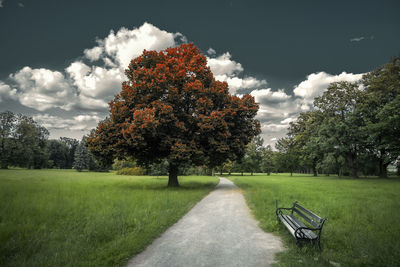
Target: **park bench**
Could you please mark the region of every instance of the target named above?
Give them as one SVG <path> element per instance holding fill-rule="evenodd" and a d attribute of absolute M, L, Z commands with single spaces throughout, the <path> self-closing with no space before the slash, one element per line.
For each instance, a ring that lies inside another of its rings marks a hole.
<path fill-rule="evenodd" d="M 277 208 L 276 211 L 277 218 L 283 223 L 296 240 L 297 245 L 301 241 L 310 241 L 313 243 L 318 243 L 319 248 L 321 248 L 320 243 L 320 239 L 322 228 L 327 218 L 322 218 L 299 204 L 298 204 L 296 200 L 291 208 Z M 300 218 L 308 224 L 308 226 L 300 220 Z"/>

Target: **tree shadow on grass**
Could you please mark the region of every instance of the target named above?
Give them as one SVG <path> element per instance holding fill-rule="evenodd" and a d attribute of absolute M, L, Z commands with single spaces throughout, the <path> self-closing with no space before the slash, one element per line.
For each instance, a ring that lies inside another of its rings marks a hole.
<path fill-rule="evenodd" d="M 215 187 L 215 183 L 209 182 L 204 183 L 202 182 L 181 182 L 180 186 L 178 187 L 168 187 L 167 184 L 167 180 L 166 178 L 166 182 L 161 184 L 151 184 L 129 183 L 119 184 L 113 185 L 118 188 L 132 191 L 136 190 L 159 191 L 192 191 L 208 189 L 212 189 Z"/>

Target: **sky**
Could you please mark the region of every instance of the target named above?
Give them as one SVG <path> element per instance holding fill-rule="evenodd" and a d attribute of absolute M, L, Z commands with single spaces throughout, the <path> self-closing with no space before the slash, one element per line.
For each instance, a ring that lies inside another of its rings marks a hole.
<path fill-rule="evenodd" d="M 364 74 L 389 61 L 391 57 L 400 56 L 400 1 L 321 1 L 229 1 L 112 1 L 0 0 L 0 112 L 8 110 L 30 116 L 50 131 L 50 138 L 55 139 L 64 136 L 80 139 L 108 115 L 108 103 L 121 89 L 121 82 L 125 80 L 124 71 L 131 59 L 140 55 L 143 50 L 159 50 L 189 42 L 195 44 L 207 58 L 210 67 L 216 79 L 228 82 L 231 93 L 239 95 L 250 93 L 261 107 L 256 117 L 261 123 L 264 142 L 273 146 L 277 139 L 285 136 L 289 123 L 297 118 L 298 114 L 312 109 L 314 97 L 321 95 L 331 82 L 342 81 L 357 82 Z"/>

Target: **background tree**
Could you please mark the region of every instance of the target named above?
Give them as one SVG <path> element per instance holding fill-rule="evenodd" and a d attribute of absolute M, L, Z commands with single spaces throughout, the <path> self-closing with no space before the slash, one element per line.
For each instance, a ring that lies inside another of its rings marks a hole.
<path fill-rule="evenodd" d="M 262 172 L 267 173 L 267 175 L 270 175 L 273 170 L 274 172 L 275 167 L 274 158 L 274 153 L 270 145 L 269 145 L 263 149 L 261 157 L 261 161 L 260 168 Z"/>
<path fill-rule="evenodd" d="M 296 149 L 299 147 L 297 147 L 294 139 L 293 136 L 289 136 L 284 138 L 279 139 L 275 145 L 275 146 L 278 151 L 277 156 L 276 154 L 277 160 L 276 159 L 277 164 L 277 168 L 278 168 L 285 171 L 289 171 L 292 177 L 293 173 L 299 165 L 299 151 Z"/>
<path fill-rule="evenodd" d="M 80 172 L 81 171 L 84 169 L 88 169 L 89 167 L 90 161 L 90 157 L 89 152 L 86 146 L 85 145 L 84 140 L 82 140 L 75 150 L 75 154 L 73 166 L 76 170 Z"/>
<path fill-rule="evenodd" d="M 295 122 L 291 122 L 288 131 L 288 135 L 293 137 L 296 149 L 299 153 L 299 159 L 301 165 L 312 169 L 313 176 L 317 176 L 317 165 L 323 158 L 323 151 L 321 146 L 321 142 L 319 132 L 319 127 L 323 119 L 323 114 L 319 110 L 309 111 L 310 112 L 301 113 Z"/>
<path fill-rule="evenodd" d="M 206 165 L 210 167 L 219 166 L 228 159 L 234 160 L 243 156 L 245 152 L 245 147 L 260 130 L 259 122 L 254 119 L 259 107 L 250 94 L 242 97 L 233 96 L 229 94 L 227 83 L 216 81 L 207 64 L 205 56 L 201 55 L 198 48 L 191 44 L 184 44 L 178 47 L 170 48 L 160 52 L 152 51 L 144 51 L 142 55 L 132 60 L 128 68 L 125 72 L 128 80 L 123 83 L 121 92 L 110 104 L 110 117 L 99 124 L 96 130 L 92 132 L 87 140 L 88 146 L 93 153 L 112 163 L 113 156 L 124 157 L 130 156 L 137 159 L 138 163 L 143 165 L 161 161 L 164 157 L 168 160 L 169 168 L 169 186 L 179 186 L 177 175 L 179 166 L 186 163 L 197 165 Z"/>
<path fill-rule="evenodd" d="M 227 175 L 231 175 L 231 174 L 233 167 L 234 163 L 230 160 L 228 160 L 222 165 L 222 169 L 224 173 L 225 172 L 229 174 Z"/>
<path fill-rule="evenodd" d="M 49 169 L 53 167 L 63 169 L 67 168 L 67 161 L 68 149 L 64 143 L 58 140 L 48 140 L 47 148 L 48 154 L 48 160 L 53 164 L 50 166 L 48 165 Z"/>
<path fill-rule="evenodd" d="M 49 133 L 47 129 L 41 126 L 37 123 L 31 118 L 23 115 L 18 115 L 17 118 L 18 123 L 16 127 L 15 134 L 16 153 L 15 160 L 16 165 L 22 167 L 33 168 L 37 169 L 41 168 L 46 167 L 47 163 L 48 156 L 46 148 Z"/>
<path fill-rule="evenodd" d="M 350 169 L 352 177 L 358 177 L 358 156 L 362 152 L 364 143 L 363 142 L 366 138 L 366 133 L 361 132 L 360 128 L 364 125 L 363 116 L 356 112 L 356 106 L 362 101 L 363 93 L 359 88 L 358 83 L 340 82 L 336 82 L 330 84 L 322 96 L 315 98 L 314 102 L 314 106 L 322 112 L 323 116 L 319 133 L 322 137 L 320 140 L 324 142 L 325 152 L 339 152 L 346 160 L 346 162 Z"/>
<path fill-rule="evenodd" d="M 0 113 L 0 167 L 3 169 L 7 169 L 9 165 L 13 164 L 13 157 L 15 150 L 15 143 L 13 137 L 15 133 L 16 127 L 16 117 L 11 111 L 8 111 Z"/>
<path fill-rule="evenodd" d="M 66 137 L 60 137 L 60 142 L 64 144 L 67 149 L 66 158 L 65 168 L 70 169 L 74 166 L 73 165 L 75 155 L 75 151 L 78 145 L 79 145 L 79 141 L 75 139 Z"/>
<path fill-rule="evenodd" d="M 246 147 L 246 153 L 242 161 L 242 166 L 244 166 L 244 170 L 251 173 L 252 176 L 255 172 L 260 172 L 260 168 L 262 160 L 262 155 L 265 148 L 263 145 L 263 140 L 260 136 L 256 136 Z"/>
<path fill-rule="evenodd" d="M 233 161 L 232 171 L 236 173 L 241 173 L 242 177 L 243 176 L 245 171 L 247 167 L 246 168 L 246 163 L 244 159 L 244 158 L 245 157 L 241 158 L 235 161 Z"/>
<path fill-rule="evenodd" d="M 339 175 L 350 175 L 357 178 L 359 173 L 366 175 L 375 175 L 379 173 L 380 177 L 388 177 L 387 168 L 391 163 L 400 165 L 400 58 L 394 58 L 388 63 L 364 75 L 361 81 L 356 83 L 342 82 L 331 83 L 326 91 L 321 96 L 314 99 L 314 105 L 316 109 L 299 115 L 298 119 L 290 124 L 287 139 L 293 139 L 300 161 L 300 168 L 312 167 L 315 176 L 317 169 L 326 173 L 335 172 Z M 285 169 L 288 153 L 280 151 L 277 155 L 280 169 Z M 281 150 L 285 151 L 285 142 L 280 142 Z"/>
<path fill-rule="evenodd" d="M 368 133 L 367 138 L 367 143 L 368 147 L 371 151 L 378 159 L 380 177 L 387 178 L 387 169 L 388 165 L 396 160 L 400 155 L 400 137 L 398 123 L 400 115 L 400 111 L 398 105 L 400 94 L 400 58 L 393 58 L 390 62 L 363 76 L 362 82 L 365 87 L 365 96 L 360 108 L 365 118 L 366 126 L 361 130 Z"/>

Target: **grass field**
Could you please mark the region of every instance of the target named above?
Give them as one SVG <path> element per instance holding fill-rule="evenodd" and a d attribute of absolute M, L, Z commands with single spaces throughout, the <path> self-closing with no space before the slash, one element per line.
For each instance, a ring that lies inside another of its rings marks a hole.
<path fill-rule="evenodd" d="M 342 266 L 400 266 L 400 179 L 354 179 L 331 177 L 313 177 L 297 174 L 292 177 L 285 175 L 257 176 L 236 176 L 230 177 L 244 192 L 248 204 L 256 217 L 260 222 L 260 227 L 269 232 L 273 232 L 281 236 L 288 250 L 278 255 L 279 266 L 331 266 L 337 262 Z M 283 225 L 277 221 L 275 214 L 275 200 L 279 200 L 279 206 L 291 207 L 295 199 L 318 215 L 329 218 L 323 229 L 321 240 L 323 250 L 310 246 L 297 247 L 295 240 Z"/>
<path fill-rule="evenodd" d="M 167 178 L 120 176 L 110 173 L 93 173 L 85 172 L 79 173 L 73 170 L 0 170 L 0 266 L 116 266 L 124 264 L 131 256 L 135 255 L 187 212 L 216 185 L 217 179 L 210 177 L 180 177 L 181 189 L 166 189 Z"/>

